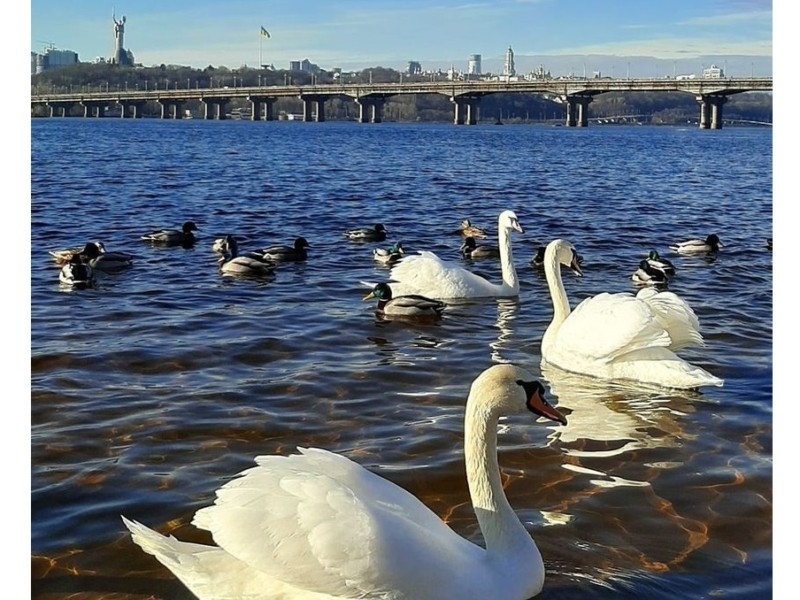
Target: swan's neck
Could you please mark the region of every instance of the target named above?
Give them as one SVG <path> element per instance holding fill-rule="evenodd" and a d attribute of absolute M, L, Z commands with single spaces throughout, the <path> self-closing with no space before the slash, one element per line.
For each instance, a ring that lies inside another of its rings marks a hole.
<path fill-rule="evenodd" d="M 502 278 L 504 284 L 513 290 L 518 293 L 520 286 L 516 271 L 514 266 L 510 230 L 506 227 L 500 227 L 498 234 L 498 246 L 500 254 Z"/>
<path fill-rule="evenodd" d="M 503 490 L 497 458 L 497 433 L 498 413 L 489 406 L 468 403 L 465 421 L 465 462 L 470 493 L 472 501 L 488 552 L 509 552 L 534 545 L 532 538 L 518 518 L 509 503 Z"/>
<path fill-rule="evenodd" d="M 569 303 L 562 279 L 560 264 L 553 248 L 548 248 L 545 254 L 544 263 L 545 272 L 554 310 L 553 319 L 548 327 L 542 340 L 542 352 L 544 353 L 546 347 L 549 343 L 550 338 L 558 329 L 570 313 L 571 309 Z"/>

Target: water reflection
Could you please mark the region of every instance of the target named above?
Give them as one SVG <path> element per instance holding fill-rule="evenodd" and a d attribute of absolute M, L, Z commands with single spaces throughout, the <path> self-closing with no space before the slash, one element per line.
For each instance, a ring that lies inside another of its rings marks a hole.
<path fill-rule="evenodd" d="M 491 351 L 491 359 L 495 362 L 508 362 L 508 359 L 504 359 L 500 353 L 509 348 L 514 332 L 512 328 L 513 323 L 516 318 L 519 307 L 519 303 L 517 299 L 505 298 L 499 298 L 497 301 L 497 317 L 496 326 L 499 331 L 497 339 L 490 343 Z"/>

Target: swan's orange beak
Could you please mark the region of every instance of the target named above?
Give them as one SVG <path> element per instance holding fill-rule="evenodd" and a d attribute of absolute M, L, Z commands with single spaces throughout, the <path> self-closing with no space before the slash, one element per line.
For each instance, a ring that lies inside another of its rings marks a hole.
<path fill-rule="evenodd" d="M 534 413 L 551 420 L 559 422 L 565 426 L 568 420 L 544 398 L 544 387 L 538 381 L 528 382 L 518 382 L 525 391 L 528 397 L 527 402 L 527 408 Z"/>

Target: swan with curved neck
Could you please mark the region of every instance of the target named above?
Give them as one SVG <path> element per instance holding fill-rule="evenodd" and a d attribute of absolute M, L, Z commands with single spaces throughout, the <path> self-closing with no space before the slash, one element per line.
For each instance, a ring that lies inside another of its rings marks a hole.
<path fill-rule="evenodd" d="M 464 426 L 465 461 L 470 494 L 485 543 L 485 549 L 458 535 L 413 495 L 340 455 L 318 449 L 300 449 L 300 455 L 256 457 L 257 465 L 219 488 L 215 504 L 197 511 L 192 524 L 210 531 L 217 546 L 182 542 L 122 517 L 136 543 L 172 571 L 199 599 L 328 600 L 350 598 L 408 600 L 456 599 L 461 600 L 526 600 L 542 591 L 545 567 L 537 546 L 513 510 L 504 493 L 497 458 L 497 426 L 500 416 L 528 412 L 566 425 L 566 419 L 544 399 L 543 387 L 528 371 L 509 364 L 497 364 L 484 371 L 471 386 L 466 406 Z"/>
<path fill-rule="evenodd" d="M 643 384 L 685 389 L 723 385 L 723 380 L 679 357 L 675 352 L 684 347 L 704 344 L 699 328 L 699 321 L 689 305 L 672 292 L 659 292 L 650 288 L 643 289 L 635 296 L 628 293 L 602 293 L 586 299 L 571 311 L 561 276 L 560 265 L 569 266 L 577 275 L 582 275 L 574 247 L 566 240 L 556 239 L 549 244 L 545 252 L 544 267 L 554 311 L 553 318 L 542 339 L 541 347 L 542 361 L 564 370 L 605 379 L 631 381 Z"/>
<path fill-rule="evenodd" d="M 448 299 L 494 297 L 514 297 L 519 295 L 520 284 L 513 261 L 511 231 L 525 233 L 516 215 L 512 210 L 505 210 L 498 217 L 498 246 L 500 255 L 502 282 L 498 284 L 493 283 L 461 266 L 444 261 L 432 252 L 422 251 L 417 255 L 407 257 L 392 269 L 390 276 L 392 286 L 398 295 L 417 294 L 436 299 Z"/>

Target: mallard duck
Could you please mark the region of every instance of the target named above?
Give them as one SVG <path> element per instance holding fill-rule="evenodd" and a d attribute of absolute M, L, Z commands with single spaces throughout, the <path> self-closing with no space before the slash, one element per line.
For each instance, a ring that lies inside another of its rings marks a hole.
<path fill-rule="evenodd" d="M 582 275 L 574 247 L 566 240 L 556 239 L 546 247 L 544 267 L 553 305 L 553 317 L 542 338 L 541 347 L 542 365 L 548 364 L 563 370 L 608 380 L 620 380 L 671 388 L 692 389 L 704 386 L 723 386 L 723 380 L 679 357 L 675 351 L 685 347 L 704 344 L 699 328 L 698 318 L 688 304 L 672 292 L 664 291 L 659 292 L 650 287 L 643 288 L 634 296 L 628 293 L 602 293 L 585 299 L 575 309 L 571 310 L 561 276 L 561 265 L 567 266 L 578 276 Z"/>
<path fill-rule="evenodd" d="M 724 246 L 716 234 L 709 234 L 705 240 L 699 239 L 694 239 L 679 243 L 670 247 L 670 249 L 679 254 L 714 254 L 718 252 L 720 248 Z"/>
<path fill-rule="evenodd" d="M 225 254 L 227 246 L 225 238 L 216 238 L 212 244 L 212 252 L 219 254 Z"/>
<path fill-rule="evenodd" d="M 101 248 L 102 245 L 89 241 L 86 245 L 81 255 L 86 257 L 86 264 L 92 268 L 101 271 L 112 272 L 121 270 L 131 266 L 133 258 L 131 254 L 123 252 L 108 252 Z"/>
<path fill-rule="evenodd" d="M 370 293 L 363 298 L 364 301 L 376 298 L 378 301 L 375 312 L 391 317 L 440 318 L 446 306 L 444 302 L 413 294 L 394 297 L 390 285 L 386 283 L 378 283 Z"/>
<path fill-rule="evenodd" d="M 378 223 L 372 228 L 359 228 L 347 230 L 345 234 L 350 240 L 367 241 L 385 241 L 388 232 L 383 224 Z"/>
<path fill-rule="evenodd" d="M 58 265 L 62 266 L 70 261 L 73 255 L 80 254 L 82 259 L 86 259 L 85 251 L 86 249 L 86 243 L 83 247 L 51 251 L 47 251 Z M 102 242 L 98 241 L 88 242 L 95 244 L 99 249 L 101 253 L 105 252 L 105 248 Z"/>
<path fill-rule="evenodd" d="M 155 244 L 172 245 L 178 245 L 189 246 L 193 244 L 196 240 L 193 232 L 198 230 L 195 223 L 191 221 L 187 221 L 182 226 L 182 230 L 170 230 L 166 229 L 153 231 L 141 236 L 141 239 Z"/>
<path fill-rule="evenodd" d="M 519 295 L 520 285 L 514 264 L 511 246 L 511 232 L 524 232 L 515 213 L 509 209 L 501 213 L 498 218 L 498 234 L 502 279 L 500 284 L 493 283 L 463 267 L 443 260 L 432 252 L 423 251 L 416 255 L 406 257 L 391 269 L 390 282 L 398 294 L 419 294 L 430 298 L 441 299 L 481 298 L 494 297 L 515 297 Z"/>
<path fill-rule="evenodd" d="M 401 242 L 397 242 L 387 249 L 385 248 L 374 248 L 373 255 L 374 260 L 383 264 L 393 264 L 399 261 L 404 256 L 404 250 Z"/>
<path fill-rule="evenodd" d="M 249 253 L 245 255 L 239 255 L 238 248 L 238 244 L 234 237 L 229 235 L 225 239 L 225 254 L 219 259 L 220 269 L 223 274 L 245 275 L 252 276 L 262 276 L 272 274 L 275 268 L 275 264 L 258 253 Z"/>
<path fill-rule="evenodd" d="M 307 240 L 303 237 L 297 237 L 294 242 L 294 246 L 278 245 L 271 246 L 260 250 L 264 257 L 275 262 L 296 261 L 306 261 L 308 253 L 307 250 L 310 246 Z"/>
<path fill-rule="evenodd" d="M 655 250 L 651 250 L 648 255 L 646 261 L 651 268 L 662 272 L 668 278 L 675 276 L 676 272 L 674 265 L 670 261 L 659 256 L 658 252 Z"/>
<path fill-rule="evenodd" d="M 542 267 L 544 262 L 544 258 L 546 247 L 544 246 L 538 246 L 536 254 L 532 258 L 530 262 L 531 266 L 537 269 Z"/>
<path fill-rule="evenodd" d="M 75 253 L 70 259 L 61 269 L 59 275 L 59 279 L 61 283 L 75 287 L 82 288 L 92 287 L 94 283 L 94 273 L 92 268 L 83 262 L 79 253 Z"/>
<path fill-rule="evenodd" d="M 471 503 L 475 510 L 483 542 L 480 546 L 461 536 L 412 494 L 344 456 L 318 448 L 302 448 L 290 456 L 268 455 L 255 457 L 255 464 L 218 489 L 214 503 L 197 511 L 191 523 L 208 533 L 217 545 L 184 542 L 122 517 L 136 544 L 170 570 L 199 600 L 240 599 L 330 599 L 341 598 L 430 600 L 448 598 L 463 600 L 523 600 L 538 595 L 544 586 L 545 568 L 539 548 L 505 496 L 497 454 L 499 419 L 506 416 L 527 415 L 566 425 L 568 420 L 546 400 L 544 386 L 528 371 L 511 364 L 495 364 L 481 373 L 470 385 L 463 424 L 465 466 Z"/>
<path fill-rule="evenodd" d="M 631 279 L 635 285 L 644 285 L 663 286 L 667 284 L 669 279 L 663 271 L 652 267 L 646 258 L 640 261 L 639 266 L 636 271 L 632 274 Z"/>
<path fill-rule="evenodd" d="M 496 246 L 486 245 L 477 245 L 474 237 L 466 237 L 460 249 L 463 258 L 475 260 L 486 259 L 494 259 L 500 257 L 500 251 Z"/>
<path fill-rule="evenodd" d="M 466 219 L 461 222 L 460 228 L 454 232 L 465 237 L 480 238 L 480 239 L 488 237 L 486 231 L 482 228 L 472 225 L 470 219 Z"/>

